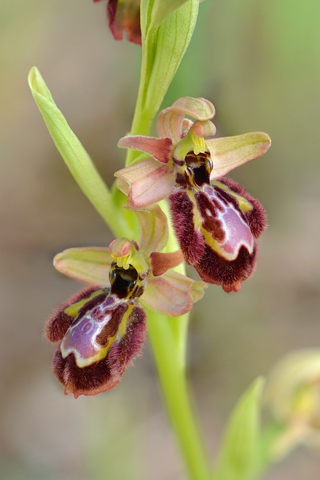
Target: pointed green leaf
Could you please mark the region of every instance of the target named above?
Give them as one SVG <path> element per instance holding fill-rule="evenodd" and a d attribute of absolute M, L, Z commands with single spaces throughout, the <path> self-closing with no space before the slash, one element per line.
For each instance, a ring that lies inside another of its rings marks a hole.
<path fill-rule="evenodd" d="M 98 247 L 86 247 L 82 248 L 73 248 L 67 249 L 55 256 L 54 261 L 55 268 L 60 272 L 79 281 L 92 285 L 106 286 L 110 285 L 109 278 L 109 272 L 112 259 L 108 248 Z"/>
<path fill-rule="evenodd" d="M 260 431 L 259 421 L 261 394 L 264 381 L 259 377 L 249 388 L 241 398 L 232 415 L 228 425 L 226 431 L 214 470 L 212 480 L 249 480 L 253 478 L 258 454 L 258 447 Z"/>
<path fill-rule="evenodd" d="M 51 95 L 40 73 L 35 66 L 30 71 L 28 79 L 29 85 L 33 96 L 46 124 L 50 134 L 55 144 L 71 173 L 81 189 L 99 213 L 116 235 L 120 235 L 126 230 L 126 226 L 122 220 L 122 216 L 117 213 L 117 208 L 114 204 L 112 197 L 108 189 L 95 167 L 88 154 L 76 136 L 70 128 L 65 118 L 55 104 Z"/>

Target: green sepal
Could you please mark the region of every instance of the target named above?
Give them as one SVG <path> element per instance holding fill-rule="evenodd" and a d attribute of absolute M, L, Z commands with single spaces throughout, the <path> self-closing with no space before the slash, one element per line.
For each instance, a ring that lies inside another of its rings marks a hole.
<path fill-rule="evenodd" d="M 98 212 L 116 235 L 121 235 L 127 228 L 122 216 L 119 212 L 106 185 L 98 172 L 88 154 L 78 139 L 69 126 L 65 118 L 54 102 L 51 94 L 37 68 L 33 67 L 29 72 L 28 81 L 32 94 L 54 142 L 76 182 Z"/>
<path fill-rule="evenodd" d="M 228 424 L 214 470 L 211 480 L 251 480 L 254 476 L 259 454 L 260 426 L 259 418 L 260 414 L 260 406 L 262 390 L 264 383 L 263 378 L 257 378 L 240 399 L 235 409 L 232 414 Z"/>
<path fill-rule="evenodd" d="M 111 254 L 108 248 L 98 247 L 84 247 L 80 248 L 69 248 L 56 255 L 54 259 L 54 267 L 60 272 L 79 281 L 90 285 L 109 286 L 109 273 L 112 260 Z"/>
<path fill-rule="evenodd" d="M 232 170 L 253 160 L 263 155 L 268 150 L 271 145 L 271 140 L 268 134 L 261 132 L 252 132 L 230 137 L 206 139 L 206 144 L 211 154 L 213 164 L 213 168 L 211 174 L 211 179 L 222 177 Z"/>

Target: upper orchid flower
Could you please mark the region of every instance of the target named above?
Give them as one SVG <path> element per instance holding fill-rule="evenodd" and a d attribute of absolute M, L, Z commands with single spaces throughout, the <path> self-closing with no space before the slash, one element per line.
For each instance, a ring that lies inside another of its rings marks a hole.
<path fill-rule="evenodd" d="M 186 261 L 195 267 L 202 278 L 207 282 L 221 285 L 226 292 L 237 291 L 241 288 L 242 282 L 252 274 L 256 260 L 256 238 L 261 235 L 266 226 L 266 219 L 263 207 L 241 187 L 233 181 L 228 179 L 216 180 L 232 170 L 260 156 L 270 147 L 270 139 L 267 134 L 257 132 L 231 137 L 212 139 L 204 139 L 215 134 L 216 130 L 211 120 L 215 112 L 212 103 L 202 98 L 185 97 L 178 100 L 170 107 L 160 112 L 157 122 L 158 138 L 135 136 L 124 137 L 119 142 L 119 146 L 143 151 L 153 156 L 117 172 L 119 189 L 128 195 L 128 202 L 131 207 L 137 208 L 154 203 L 169 196 L 173 225 Z M 186 114 L 196 120 L 186 119 Z"/>
<path fill-rule="evenodd" d="M 140 353 L 146 335 L 146 314 L 140 303 L 160 313 L 171 316 L 182 315 L 190 310 L 194 302 L 203 296 L 204 283 L 194 281 L 174 271 L 167 271 L 179 264 L 183 259 L 181 252 L 159 253 L 166 244 L 168 236 L 168 229 L 166 217 L 157 205 L 137 212 L 140 225 L 140 245 L 123 238 L 115 239 L 108 248 L 79 248 L 69 249 L 57 255 L 54 262 L 56 268 L 63 273 L 93 286 L 85 290 L 59 308 L 49 321 L 46 328 L 47 338 L 52 342 L 60 342 L 54 357 L 54 373 L 65 388 L 65 394 L 73 393 L 76 398 L 80 395 L 94 395 L 115 387 L 134 357 Z"/>

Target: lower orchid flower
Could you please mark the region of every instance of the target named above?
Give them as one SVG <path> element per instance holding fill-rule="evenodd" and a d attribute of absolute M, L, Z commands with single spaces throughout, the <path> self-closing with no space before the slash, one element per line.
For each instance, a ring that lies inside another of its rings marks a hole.
<path fill-rule="evenodd" d="M 186 97 L 180 99 L 159 114 L 157 124 L 159 138 L 136 136 L 126 136 L 119 141 L 119 146 L 142 151 L 153 156 L 117 172 L 118 186 L 128 197 L 128 204 L 134 208 L 146 206 L 169 196 L 172 221 L 182 252 L 187 263 L 194 266 L 203 280 L 209 283 L 221 285 L 226 292 L 237 291 L 241 288 L 242 282 L 254 272 L 257 249 L 255 239 L 259 237 L 266 227 L 266 216 L 262 205 L 234 181 L 221 177 L 233 169 L 263 155 L 268 149 L 271 143 L 267 133 L 255 132 L 232 137 L 204 139 L 215 134 L 215 128 L 211 121 L 215 113 L 213 105 L 205 99 Z M 195 123 L 188 119 L 186 115 L 195 118 Z"/>
<path fill-rule="evenodd" d="M 47 323 L 46 336 L 50 342 L 60 342 L 54 356 L 53 367 L 55 375 L 65 387 L 65 394 L 73 393 L 76 399 L 79 395 L 93 395 L 106 391 L 115 387 L 134 358 L 140 354 L 146 333 L 146 313 L 141 304 L 164 315 L 177 316 L 187 313 L 195 302 L 202 297 L 205 284 L 191 279 L 169 269 L 178 265 L 183 259 L 181 252 L 165 253 L 160 252 L 167 243 L 168 235 L 168 227 L 166 217 L 159 207 L 155 205 L 147 209 L 137 211 L 140 227 L 140 244 L 121 237 L 111 242 L 109 248 L 75 248 L 66 250 L 55 257 L 54 264 L 59 271 L 91 285 L 59 308 Z"/>

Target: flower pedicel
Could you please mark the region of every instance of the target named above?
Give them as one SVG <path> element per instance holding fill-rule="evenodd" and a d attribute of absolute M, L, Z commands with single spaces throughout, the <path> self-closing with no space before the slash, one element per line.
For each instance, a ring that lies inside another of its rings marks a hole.
<path fill-rule="evenodd" d="M 159 113 L 157 124 L 158 138 L 135 136 L 124 137 L 119 142 L 119 146 L 140 150 L 153 156 L 121 170 L 115 174 L 118 179 L 118 186 L 128 197 L 128 202 L 131 208 L 139 208 L 169 197 L 172 222 L 186 262 L 195 267 L 202 279 L 209 283 L 218 284 L 227 292 L 240 290 L 242 284 L 253 272 L 255 267 L 257 248 L 255 239 L 259 237 L 266 227 L 266 217 L 262 205 L 234 181 L 221 177 L 236 167 L 254 159 L 266 152 L 270 145 L 268 134 L 257 132 L 231 137 L 212 139 L 203 139 L 215 134 L 216 129 L 210 120 L 214 115 L 214 107 L 209 101 L 199 98 L 184 97 L 175 102 L 172 106 Z M 186 114 L 195 119 L 194 123 L 186 118 Z"/>

